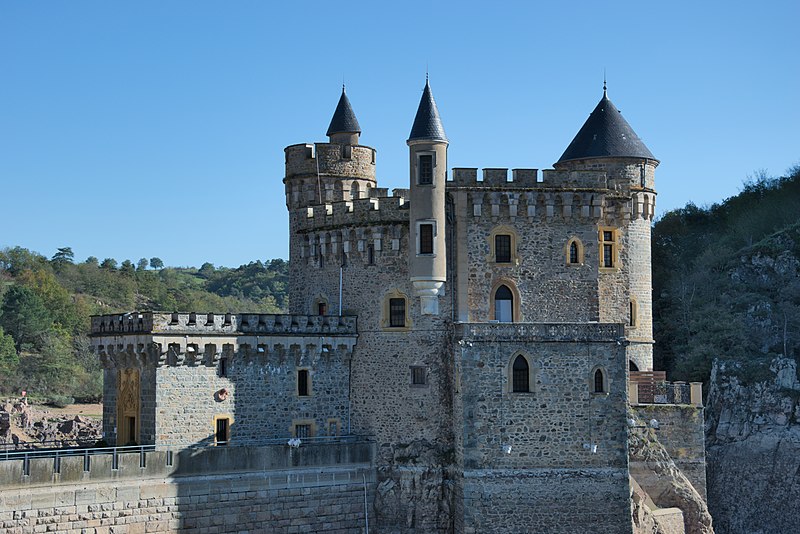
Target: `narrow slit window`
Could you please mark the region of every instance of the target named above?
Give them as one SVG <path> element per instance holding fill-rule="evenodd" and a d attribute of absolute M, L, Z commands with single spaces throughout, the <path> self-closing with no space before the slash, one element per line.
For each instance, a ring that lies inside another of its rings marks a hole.
<path fill-rule="evenodd" d="M 418 183 L 421 185 L 431 185 L 433 182 L 433 156 L 429 154 L 427 155 L 419 155 L 419 179 Z"/>
<path fill-rule="evenodd" d="M 594 374 L 594 393 L 605 393 L 604 378 L 602 370 L 597 369 Z"/>
<path fill-rule="evenodd" d="M 218 377 L 228 377 L 228 357 L 221 357 L 219 361 L 218 368 Z"/>
<path fill-rule="evenodd" d="M 406 301 L 404 298 L 391 298 L 389 302 L 389 310 L 390 314 L 389 327 L 405 327 Z"/>
<path fill-rule="evenodd" d="M 419 225 L 419 254 L 434 254 L 434 231 L 433 224 L 424 223 Z"/>
<path fill-rule="evenodd" d="M 512 392 L 530 392 L 529 373 L 529 365 L 526 359 L 522 355 L 518 355 L 513 362 L 512 371 Z"/>
<path fill-rule="evenodd" d="M 298 393 L 299 396 L 310 396 L 310 378 L 308 370 L 299 370 L 297 375 Z"/>
<path fill-rule="evenodd" d="M 511 253 L 511 235 L 505 234 L 500 234 L 495 236 L 495 259 L 497 263 L 511 263 L 512 254 Z"/>
<path fill-rule="evenodd" d="M 370 265 L 374 265 L 375 263 L 375 245 L 371 244 L 367 246 L 367 256 L 368 264 Z"/>

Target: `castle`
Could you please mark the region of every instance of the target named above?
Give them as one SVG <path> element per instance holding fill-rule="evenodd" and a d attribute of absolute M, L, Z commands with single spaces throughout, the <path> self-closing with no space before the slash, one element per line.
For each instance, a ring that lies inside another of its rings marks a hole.
<path fill-rule="evenodd" d="M 350 435 L 368 436 L 375 444 L 374 528 L 381 532 L 632 532 L 631 487 L 658 484 L 653 477 L 637 479 L 627 450 L 631 409 L 642 404 L 634 377 L 653 376 L 650 228 L 655 211 L 655 158 L 603 92 L 602 99 L 551 170 L 490 168 L 448 168 L 448 138 L 427 80 L 409 138 L 409 188 L 391 191 L 377 186 L 375 149 L 359 144 L 361 128 L 344 89 L 327 131 L 329 142 L 289 145 L 285 150 L 285 191 L 290 223 L 290 309 L 287 315 L 142 312 L 92 317 L 92 341 L 104 364 L 104 428 L 107 441 L 118 444 L 255 444 L 260 440 L 295 437 L 310 442 Z M 677 385 L 678 399 L 663 409 L 687 404 L 701 414 L 687 423 L 676 416 L 664 436 L 674 450 L 682 447 L 688 478 L 704 494 L 703 448 L 686 437 L 703 434 L 699 385 Z"/>

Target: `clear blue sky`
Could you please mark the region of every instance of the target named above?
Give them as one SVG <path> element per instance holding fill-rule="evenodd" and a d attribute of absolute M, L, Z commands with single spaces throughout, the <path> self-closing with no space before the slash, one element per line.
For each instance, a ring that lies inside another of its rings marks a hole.
<path fill-rule="evenodd" d="M 379 186 L 407 187 L 407 138 L 424 83 L 426 67 L 450 142 L 449 167 L 552 167 L 601 97 L 603 70 L 608 72 L 609 96 L 661 163 L 657 173 L 658 213 L 693 202 L 706 205 L 736 194 L 745 178 L 762 169 L 779 176 L 800 160 L 800 2 L 463 2 L 298 2 L 100 1 L 42 2 L 5 0 L 0 9 L 0 247 L 20 245 L 51 257 L 57 247 L 72 246 L 79 261 L 90 255 L 119 260 L 158 256 L 168 265 L 237 265 L 254 260 L 288 256 L 288 225 L 283 192 L 283 147 L 294 143 L 322 141 L 344 82 L 363 131 L 361 143 L 377 148 Z"/>

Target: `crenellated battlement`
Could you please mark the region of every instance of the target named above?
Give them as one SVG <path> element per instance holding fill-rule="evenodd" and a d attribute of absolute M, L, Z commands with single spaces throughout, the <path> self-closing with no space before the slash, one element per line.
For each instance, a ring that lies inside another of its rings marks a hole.
<path fill-rule="evenodd" d="M 286 178 L 321 175 L 344 176 L 365 179 L 374 181 L 375 175 L 376 149 L 362 145 L 346 145 L 327 143 L 306 143 L 287 146 L 285 150 Z"/>
<path fill-rule="evenodd" d="M 481 180 L 478 180 L 478 168 L 452 168 L 452 179 L 447 184 L 448 188 L 461 188 L 459 187 L 500 189 L 557 188 L 610 189 L 608 174 L 604 171 L 560 170 L 546 169 L 540 174 L 538 169 L 512 169 L 509 177 L 508 168 L 482 168 Z"/>
<path fill-rule="evenodd" d="M 297 231 L 306 232 L 346 227 L 355 227 L 384 224 L 394 224 L 408 222 L 408 189 L 393 189 L 392 196 L 388 196 L 388 190 L 384 188 L 374 188 L 370 190 L 372 196 L 360 199 L 328 203 L 311 206 L 303 209 L 304 215 L 297 217 Z"/>
<path fill-rule="evenodd" d="M 91 316 L 91 336 L 96 337 L 134 334 L 197 335 L 276 334 L 319 335 L 329 334 L 342 335 L 356 335 L 356 316 L 261 314 L 172 313 L 148 311 Z"/>

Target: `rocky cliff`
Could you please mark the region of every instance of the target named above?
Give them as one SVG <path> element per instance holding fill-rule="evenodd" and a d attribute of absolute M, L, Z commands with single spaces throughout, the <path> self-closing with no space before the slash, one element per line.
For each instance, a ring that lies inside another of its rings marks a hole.
<path fill-rule="evenodd" d="M 709 506 L 714 520 L 715 529 L 718 534 L 780 534 L 797 531 L 800 524 L 800 447 L 800 390 L 795 359 L 776 358 L 762 363 L 746 362 L 716 361 L 712 369 L 706 414 L 707 480 Z"/>

